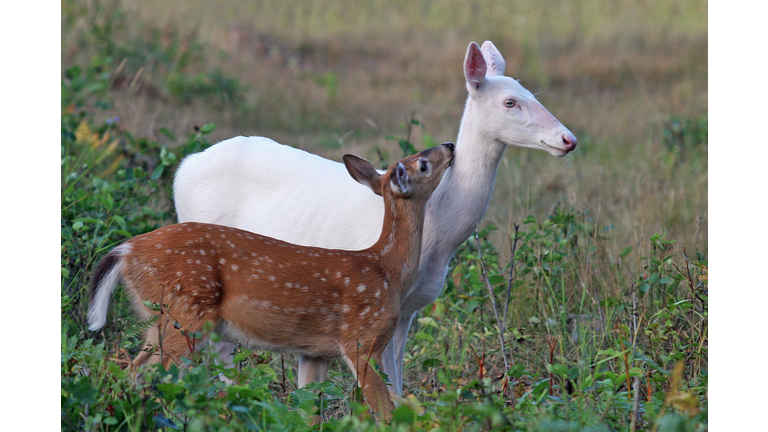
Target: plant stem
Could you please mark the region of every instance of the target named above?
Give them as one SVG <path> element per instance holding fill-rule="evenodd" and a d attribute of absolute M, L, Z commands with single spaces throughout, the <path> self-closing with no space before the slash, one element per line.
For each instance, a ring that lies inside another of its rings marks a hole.
<path fill-rule="evenodd" d="M 480 259 L 482 273 L 487 289 L 488 289 L 495 317 L 499 330 L 500 346 L 506 371 L 510 368 L 506 350 L 504 336 L 505 324 L 501 321 L 492 286 L 490 283 L 482 252 L 477 230 L 474 234 L 476 243 L 478 250 L 478 255 Z"/>
<path fill-rule="evenodd" d="M 514 279 L 515 274 L 514 270 L 515 266 L 515 262 L 514 259 L 516 250 L 516 246 L 519 238 L 518 234 L 519 226 L 518 224 L 513 224 L 514 228 L 514 237 L 511 241 L 510 239 L 511 245 L 510 266 L 508 280 L 505 303 L 503 311 L 503 316 L 502 323 L 504 328 L 506 327 L 510 297 L 511 297 L 511 290 Z M 514 365 L 514 358 L 509 358 L 511 365 Z"/>

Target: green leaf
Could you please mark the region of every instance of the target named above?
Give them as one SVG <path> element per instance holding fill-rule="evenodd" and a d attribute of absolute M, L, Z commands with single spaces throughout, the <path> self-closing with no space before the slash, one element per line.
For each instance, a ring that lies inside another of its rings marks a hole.
<path fill-rule="evenodd" d="M 171 401 L 175 400 L 178 395 L 185 391 L 184 386 L 179 384 L 173 383 L 158 383 L 156 386 L 159 391 L 163 393 L 167 401 Z"/>
<path fill-rule="evenodd" d="M 417 417 L 417 413 L 410 407 L 406 405 L 402 405 L 394 409 L 392 413 L 393 419 L 393 424 L 399 423 L 404 424 L 410 424 L 414 423 Z"/>
<path fill-rule="evenodd" d="M 548 372 L 552 373 L 559 376 L 566 376 L 568 373 L 568 368 L 566 365 L 560 364 L 547 364 L 547 368 Z"/>
<path fill-rule="evenodd" d="M 620 258 L 624 258 L 625 257 L 630 253 L 632 252 L 633 248 L 630 246 L 622 250 L 620 254 Z"/>
<path fill-rule="evenodd" d="M 245 352 L 241 352 L 236 354 L 233 356 L 233 363 L 237 363 L 246 359 L 247 359 L 250 354 L 251 353 Z"/>
<path fill-rule="evenodd" d="M 142 302 L 144 305 L 154 311 L 160 311 L 161 308 L 159 304 L 148 301 L 146 301 L 146 300 Z"/>
<path fill-rule="evenodd" d="M 213 123 L 207 123 L 201 127 L 201 133 L 204 135 L 210 134 L 216 127 L 217 126 Z"/>
<path fill-rule="evenodd" d="M 430 327 L 438 328 L 438 325 L 435 319 L 431 317 L 424 317 L 422 318 L 418 318 L 417 320 L 419 324 Z"/>
<path fill-rule="evenodd" d="M 441 361 L 435 358 L 431 358 L 424 361 L 421 366 L 423 371 L 427 371 L 432 368 L 435 367 L 439 366 L 441 363 Z"/>
<path fill-rule="evenodd" d="M 522 376 L 526 372 L 525 367 L 523 364 L 518 363 L 510 367 L 509 371 L 508 371 L 507 375 L 513 378 L 518 378 Z"/>
<path fill-rule="evenodd" d="M 113 223 L 117 224 L 121 229 L 125 230 L 127 225 L 125 219 L 122 217 L 118 215 L 113 215 L 111 219 Z"/>
<path fill-rule="evenodd" d="M 164 168 L 164 166 L 162 165 L 158 165 L 154 170 L 151 176 L 150 175 L 150 179 L 155 180 L 156 180 L 162 175 Z"/>
<path fill-rule="evenodd" d="M 489 277 L 489 281 L 492 285 L 496 285 L 505 284 L 507 281 L 505 277 L 501 275 L 495 274 L 490 276 Z"/>
<path fill-rule="evenodd" d="M 419 332 L 414 335 L 414 337 L 418 340 L 422 341 L 433 342 L 434 341 L 434 337 L 430 335 L 423 332 Z"/>
<path fill-rule="evenodd" d="M 160 152 L 160 156 L 161 162 L 164 166 L 169 166 L 174 164 L 177 162 L 177 158 L 175 154 L 169 151 L 168 151 L 166 147 L 162 147 Z"/>
<path fill-rule="evenodd" d="M 430 134 L 424 133 L 422 139 L 425 150 L 436 146 L 440 144 L 438 141 L 433 138 Z"/>

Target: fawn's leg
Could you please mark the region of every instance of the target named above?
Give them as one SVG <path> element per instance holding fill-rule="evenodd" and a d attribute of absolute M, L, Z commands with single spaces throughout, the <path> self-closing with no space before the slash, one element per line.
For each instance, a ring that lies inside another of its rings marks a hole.
<path fill-rule="evenodd" d="M 298 377 L 298 387 L 303 388 L 308 384 L 314 382 L 320 382 L 325 381 L 326 376 L 329 366 L 330 361 L 326 358 L 321 357 L 303 356 L 299 356 Z M 312 420 L 311 424 L 315 425 L 320 423 L 322 413 L 317 413 Z"/>
<path fill-rule="evenodd" d="M 312 382 L 320 382 L 325 381 L 330 361 L 326 358 L 322 357 L 300 356 L 298 370 L 298 387 L 301 388 Z"/>
<path fill-rule="evenodd" d="M 369 361 L 368 351 L 361 349 L 367 345 L 362 344 L 359 350 L 355 349 L 351 357 L 346 351 L 343 356 L 355 376 L 356 376 L 366 402 L 374 413 L 379 414 L 382 420 L 387 420 L 391 418 L 391 412 L 395 407 L 390 397 L 387 385 L 377 372 L 371 365 Z M 370 359 L 374 360 L 376 365 L 381 365 L 382 357 L 382 353 L 380 349 L 378 352 L 371 352 Z M 370 344 L 366 346 L 370 349 Z"/>

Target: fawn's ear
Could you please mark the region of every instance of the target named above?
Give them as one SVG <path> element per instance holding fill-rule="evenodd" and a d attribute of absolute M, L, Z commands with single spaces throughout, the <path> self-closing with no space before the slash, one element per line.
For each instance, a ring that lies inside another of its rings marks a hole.
<path fill-rule="evenodd" d="M 396 195 L 403 196 L 409 196 L 411 193 L 411 186 L 409 177 L 405 168 L 402 163 L 398 162 L 392 174 L 390 181 L 391 186 L 393 191 Z"/>
<path fill-rule="evenodd" d="M 382 196 L 380 176 L 381 176 L 371 163 L 366 160 L 351 154 L 344 154 L 342 159 L 351 177 L 360 183 L 369 187 L 372 191 L 378 195 Z"/>

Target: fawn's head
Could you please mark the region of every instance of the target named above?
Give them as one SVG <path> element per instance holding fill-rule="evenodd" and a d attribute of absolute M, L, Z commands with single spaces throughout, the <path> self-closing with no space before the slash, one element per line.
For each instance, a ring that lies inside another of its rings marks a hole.
<path fill-rule="evenodd" d="M 356 156 L 348 154 L 343 156 L 344 163 L 352 177 L 357 181 L 369 187 L 378 195 L 385 196 L 387 190 L 391 190 L 392 196 L 403 199 L 422 199 L 426 201 L 439 184 L 446 170 L 453 162 L 456 147 L 451 143 L 446 143 L 409 156 L 390 167 L 384 174 L 380 174 L 370 162 Z"/>

